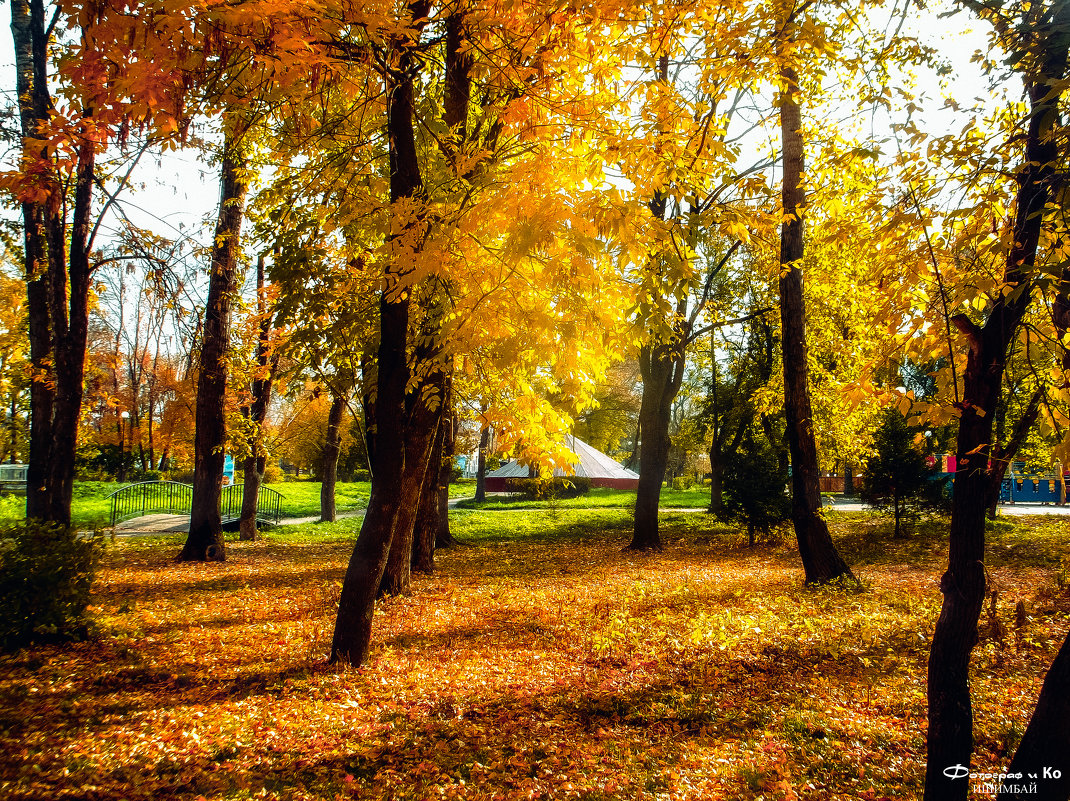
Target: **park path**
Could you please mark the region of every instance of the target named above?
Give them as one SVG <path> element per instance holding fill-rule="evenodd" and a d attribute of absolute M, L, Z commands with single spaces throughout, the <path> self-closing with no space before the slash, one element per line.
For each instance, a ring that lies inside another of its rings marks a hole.
<path fill-rule="evenodd" d="M 129 520 L 116 526 L 115 531 L 116 536 L 188 532 L 189 515 L 155 514 Z M 1010 515 L 1070 515 L 1070 505 L 1063 506 L 1035 503 L 1000 504 L 1000 513 Z M 867 511 L 871 508 L 858 501 L 842 501 L 826 504 L 826 507 L 842 511 Z M 280 519 L 279 525 L 297 525 L 319 521 L 318 515 Z M 661 507 L 661 511 L 672 512 L 704 512 L 706 508 L 694 507 Z M 338 519 L 364 516 L 365 509 L 353 509 L 337 513 Z M 454 498 L 449 501 L 449 507 L 455 507 L 459 501 L 474 500 L 471 498 Z M 510 511 L 505 509 L 496 510 L 491 507 L 490 511 Z M 604 507 L 589 507 L 595 509 Z"/>

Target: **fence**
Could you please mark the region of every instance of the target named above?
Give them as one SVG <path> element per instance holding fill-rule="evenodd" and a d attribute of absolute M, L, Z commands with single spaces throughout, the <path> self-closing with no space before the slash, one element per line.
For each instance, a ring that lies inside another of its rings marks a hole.
<path fill-rule="evenodd" d="M 169 481 L 154 481 L 131 484 L 114 491 L 109 497 L 111 504 L 111 525 L 148 514 L 172 514 L 189 513 L 192 499 L 192 487 L 187 484 Z"/>
<path fill-rule="evenodd" d="M 277 491 L 265 486 L 261 485 L 258 496 L 257 511 L 257 520 L 278 524 L 280 519 L 281 495 Z M 221 498 L 221 519 L 224 524 L 238 520 L 241 512 L 244 484 L 235 484 L 223 487 Z"/>
<path fill-rule="evenodd" d="M 192 498 L 192 485 L 169 481 L 137 482 L 121 488 L 108 495 L 111 505 L 111 526 L 147 514 L 190 514 Z M 257 520 L 278 524 L 281 516 L 281 495 L 270 487 L 261 486 L 258 497 Z M 221 519 L 224 524 L 240 519 L 243 485 L 229 485 L 223 488 L 221 499 Z"/>

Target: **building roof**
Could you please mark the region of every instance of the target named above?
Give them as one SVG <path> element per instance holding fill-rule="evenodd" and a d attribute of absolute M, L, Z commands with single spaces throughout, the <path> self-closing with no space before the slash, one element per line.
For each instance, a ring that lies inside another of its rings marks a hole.
<path fill-rule="evenodd" d="M 566 437 L 565 444 L 579 457 L 579 461 L 573 463 L 574 475 L 587 478 L 638 479 L 638 474 L 626 468 L 605 454 L 572 435 Z M 487 474 L 487 478 L 528 478 L 528 467 L 515 461 L 510 461 L 494 471 Z M 568 476 L 562 468 L 555 468 L 554 476 Z"/>

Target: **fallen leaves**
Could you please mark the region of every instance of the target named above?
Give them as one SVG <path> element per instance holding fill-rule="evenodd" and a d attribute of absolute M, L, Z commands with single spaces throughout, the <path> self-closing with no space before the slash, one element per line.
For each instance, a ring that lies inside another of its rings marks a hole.
<path fill-rule="evenodd" d="M 440 551 L 438 575 L 417 578 L 413 595 L 384 602 L 377 620 L 375 656 L 364 670 L 333 670 L 325 665 L 339 581 L 351 545 L 325 525 L 307 538 L 232 545 L 226 564 L 175 565 L 159 541 L 128 541 L 111 551 L 94 599 L 102 634 L 90 642 L 37 648 L 0 661 L 0 795 L 10 799 L 385 798 L 822 799 L 904 797 L 918 793 L 923 773 L 925 658 L 938 600 L 939 538 L 930 543 L 879 542 L 880 559 L 865 566 L 870 590 L 860 594 L 803 589 L 796 555 L 786 546 L 749 551 L 702 515 L 668 521 L 669 550 L 659 556 L 621 553 L 624 533 L 614 512 L 599 530 L 564 514 L 556 523 L 532 509 L 522 529 L 544 535 Z M 986 640 L 977 651 L 978 762 L 999 767 L 1035 696 L 1043 670 L 1067 626 L 1068 598 L 1058 583 L 1059 559 L 1050 567 L 1002 565 L 996 573 L 1011 616 L 1014 596 L 1030 597 L 1032 641 L 1019 652 Z M 832 526 L 842 542 L 875 537 L 862 520 L 837 517 Z M 502 512 L 465 512 L 487 530 Z"/>

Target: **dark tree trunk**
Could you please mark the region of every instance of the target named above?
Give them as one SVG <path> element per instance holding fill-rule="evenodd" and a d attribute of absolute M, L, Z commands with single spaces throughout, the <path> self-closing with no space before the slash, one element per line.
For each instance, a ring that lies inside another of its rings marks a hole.
<path fill-rule="evenodd" d="M 490 441 L 490 430 L 489 426 L 485 422 L 482 428 L 478 447 L 476 480 L 475 501 L 483 504 L 486 500 L 485 480 L 486 476 L 486 456 Z"/>
<path fill-rule="evenodd" d="M 322 480 L 320 498 L 321 511 L 320 522 L 334 522 L 336 518 L 336 498 L 337 468 L 340 451 L 341 435 L 341 425 L 347 402 L 345 394 L 332 388 L 331 393 L 332 403 L 329 411 L 325 444 L 322 455 L 321 472 Z"/>
<path fill-rule="evenodd" d="M 244 125 L 232 119 L 227 127 L 221 171 L 221 202 L 212 251 L 210 282 L 204 317 L 195 412 L 195 459 L 189 534 L 178 561 L 225 561 L 225 547 L 222 534 L 220 507 L 224 463 L 225 429 L 225 399 L 231 311 L 238 284 L 238 260 L 247 184 L 247 163 Z"/>
<path fill-rule="evenodd" d="M 439 421 L 420 493 L 414 529 L 411 566 L 414 571 L 429 574 L 434 571 L 434 556 L 439 519 L 439 489 L 447 422 L 443 419 Z"/>
<path fill-rule="evenodd" d="M 432 573 L 434 568 L 434 553 L 437 548 L 448 547 L 454 543 L 449 527 L 448 509 L 449 491 L 453 465 L 453 418 L 452 376 L 446 375 L 445 380 L 445 400 L 441 408 L 441 416 L 437 424 L 436 434 L 422 488 L 414 533 L 412 568 L 417 572 Z"/>
<path fill-rule="evenodd" d="M 1025 733 L 1006 772 L 1039 777 L 1035 782 L 1037 792 L 1028 794 L 1001 793 L 998 797 L 1001 801 L 1013 799 L 1040 799 L 1044 801 L 1066 801 L 1070 796 L 1070 636 L 1067 637 L 1047 673 L 1035 708 Z M 1030 780 L 1016 783 L 1035 784 Z M 1056 779 L 1056 770 L 1060 775 Z"/>
<path fill-rule="evenodd" d="M 996 442 L 992 448 L 991 464 L 988 469 L 988 481 L 986 507 L 988 517 L 993 520 L 996 518 L 1001 486 L 1007 467 L 1013 460 L 1039 416 L 1041 404 L 1045 391 L 1039 387 L 1032 395 L 1015 426 L 1010 439 L 1004 446 Z"/>
<path fill-rule="evenodd" d="M 662 550 L 662 544 L 658 528 L 658 509 L 662 485 L 666 471 L 670 442 L 668 430 L 671 417 L 671 408 L 682 381 L 684 362 L 683 336 L 673 345 L 645 345 L 641 350 L 639 361 L 643 382 L 643 390 L 639 417 L 640 447 L 639 460 L 640 466 L 634 518 L 633 538 L 628 547 L 632 550 Z"/>
<path fill-rule="evenodd" d="M 21 206 L 24 229 L 24 250 L 30 354 L 33 376 L 30 387 L 31 425 L 27 482 L 27 516 L 69 525 L 74 475 L 74 459 L 81 408 L 89 307 L 92 194 L 95 164 L 95 143 L 87 137 L 77 142 L 72 219 L 69 231 L 65 214 L 65 190 L 58 177 L 41 129 L 48 125 L 53 107 L 48 85 L 48 38 L 44 3 L 39 0 L 12 0 L 11 10 L 21 134 L 22 158 L 34 171 L 33 189 L 47 193 L 46 199 L 23 201 Z M 93 117 L 92 109 L 83 109 L 81 116 L 86 124 Z"/>
<path fill-rule="evenodd" d="M 719 445 L 715 440 L 711 446 L 709 452 L 711 467 L 710 501 L 709 512 L 714 513 L 720 512 L 724 509 L 723 490 L 723 465 Z"/>
<path fill-rule="evenodd" d="M 783 202 L 784 220 L 781 232 L 781 271 L 780 286 L 785 410 L 787 421 L 787 436 L 792 466 L 792 517 L 807 584 L 824 583 L 844 577 L 854 580 L 854 576 L 837 551 L 821 513 L 821 504 L 817 454 L 809 395 L 802 273 L 798 263 L 804 255 L 804 227 L 802 215 L 805 199 L 802 184 L 804 158 L 798 81 L 793 67 L 785 66 L 780 70 L 783 89 L 780 101 L 780 113 L 783 148 Z"/>
<path fill-rule="evenodd" d="M 379 595 L 398 595 L 409 592 L 415 527 L 421 494 L 427 474 L 432 471 L 437 482 L 438 466 L 430 467 L 430 457 L 445 405 L 445 375 L 435 368 L 426 380 L 418 382 L 410 394 L 405 447 L 405 465 L 402 482 L 398 487 L 399 507 L 388 561 L 380 583 Z"/>
<path fill-rule="evenodd" d="M 368 509 L 344 578 L 332 642 L 330 661 L 361 665 L 366 659 L 370 643 L 375 599 L 388 557 L 399 506 L 397 490 L 402 484 L 405 460 L 405 392 L 409 374 L 406 358 L 406 343 L 411 295 L 400 283 L 407 265 L 399 262 L 388 264 L 380 307 L 380 333 L 377 362 L 376 427 L 374 438 L 374 473 Z M 390 88 L 387 117 L 391 195 L 392 203 L 420 195 L 422 187 L 414 130 L 415 107 L 413 70 L 415 59 L 411 41 L 404 39 L 393 43 L 401 79 Z M 409 5 L 410 20 L 426 20 L 430 5 L 424 0 Z M 418 222 L 411 222 L 391 239 L 416 239 Z"/>
<path fill-rule="evenodd" d="M 374 477 L 375 469 L 375 431 L 376 427 L 375 396 L 373 389 L 377 384 L 377 372 L 375 360 L 372 355 L 371 345 L 366 345 L 361 357 L 361 369 L 362 385 L 361 402 L 364 419 L 363 433 L 369 476 Z"/>
<path fill-rule="evenodd" d="M 969 682 L 970 656 L 978 636 L 977 624 L 985 597 L 984 539 L 985 517 L 990 485 L 989 459 L 992 454 L 992 423 L 999 399 L 1007 350 L 1033 297 L 1029 287 L 1046 208 L 1053 195 L 1059 153 L 1056 136 L 1061 89 L 1052 87 L 1065 75 L 1070 37 L 1052 32 L 1070 29 L 1070 4 L 1057 4 L 1054 21 L 1046 37 L 1033 43 L 1039 52 L 1037 73 L 1025 78 L 1030 105 L 1023 163 L 1017 174 L 1018 189 L 1011 241 L 1004 270 L 1004 283 L 1020 290 L 1003 294 L 993 301 L 986 323 L 981 327 L 962 314 L 952 320 L 970 344 L 963 381 L 955 479 L 949 539 L 948 568 L 940 582 L 944 602 L 933 634 L 928 671 L 928 726 L 925 801 L 962 801 L 968 797 L 969 782 L 944 774 L 951 765 L 969 768 L 973 749 L 972 710 Z M 1066 732 L 1064 717 L 1061 730 L 1047 715 L 1036 724 L 1034 737 L 1043 740 Z"/>
<path fill-rule="evenodd" d="M 255 357 L 256 369 L 251 386 L 251 394 L 248 417 L 253 426 L 253 432 L 248 441 L 249 455 L 245 461 L 242 505 L 239 523 L 239 539 L 252 542 L 258 537 L 257 518 L 259 494 L 266 467 L 266 459 L 262 453 L 262 432 L 271 395 L 274 373 L 278 363 L 277 357 L 271 354 L 270 339 L 272 323 L 266 307 L 264 256 L 260 255 L 257 264 L 257 293 L 260 322 Z"/>
<path fill-rule="evenodd" d="M 440 423 L 442 434 L 442 454 L 438 462 L 439 472 L 437 507 L 437 525 L 435 535 L 435 549 L 446 548 L 457 544 L 457 540 L 452 535 L 449 522 L 449 497 L 455 454 L 456 415 L 453 404 L 452 374 L 447 379 L 447 393 L 448 403 L 445 416 Z"/>
<path fill-rule="evenodd" d="M 844 466 L 844 496 L 848 498 L 854 496 L 854 482 L 853 469 L 850 463 L 845 461 Z"/>

